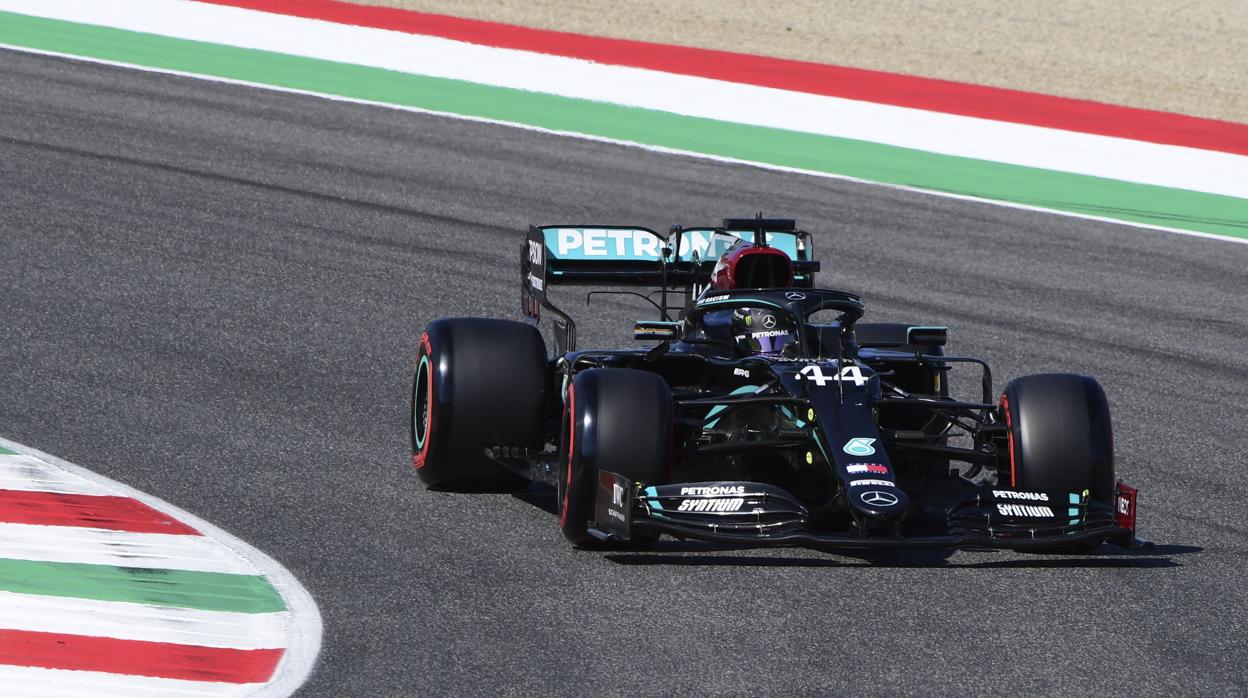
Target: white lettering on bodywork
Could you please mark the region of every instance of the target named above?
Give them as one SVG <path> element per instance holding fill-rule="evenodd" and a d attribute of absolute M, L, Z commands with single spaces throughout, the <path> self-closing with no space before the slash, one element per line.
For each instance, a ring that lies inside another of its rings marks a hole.
<path fill-rule="evenodd" d="M 709 496 L 722 495 L 743 495 L 745 490 L 744 486 L 736 485 L 738 486 L 706 486 L 682 487 L 680 495 L 705 495 Z"/>
<path fill-rule="evenodd" d="M 1049 499 L 1046 493 L 1040 492 L 1033 492 L 1006 490 L 993 490 L 993 496 L 1000 499 L 1011 499 L 1048 502 Z"/>
<path fill-rule="evenodd" d="M 1005 504 L 999 503 L 997 506 L 999 513 L 1006 516 L 1011 516 L 1037 518 L 1053 518 L 1055 515 L 1052 509 L 1047 506 L 1024 505 L 1018 504 Z"/>
<path fill-rule="evenodd" d="M 734 498 L 730 499 L 687 499 L 682 501 L 677 511 L 702 512 L 734 512 L 740 510 L 744 503 L 744 499 L 740 498 Z"/>
<path fill-rule="evenodd" d="M 558 248 L 560 256 L 565 256 L 571 251 L 580 247 L 583 243 L 583 237 L 580 231 L 575 229 L 560 229 L 558 232 Z"/>

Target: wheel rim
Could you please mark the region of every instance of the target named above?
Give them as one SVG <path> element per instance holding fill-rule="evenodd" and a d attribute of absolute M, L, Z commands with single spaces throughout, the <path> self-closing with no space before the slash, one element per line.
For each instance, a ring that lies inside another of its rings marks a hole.
<path fill-rule="evenodd" d="M 425 442 L 428 437 L 429 413 L 430 408 L 429 399 L 430 362 L 427 354 L 422 354 L 417 370 L 413 388 L 412 428 L 414 447 L 417 452 L 423 451 Z"/>

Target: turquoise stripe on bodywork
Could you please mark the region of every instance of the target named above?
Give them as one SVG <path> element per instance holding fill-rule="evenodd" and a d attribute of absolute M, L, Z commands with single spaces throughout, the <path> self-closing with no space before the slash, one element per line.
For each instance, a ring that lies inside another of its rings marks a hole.
<path fill-rule="evenodd" d="M 726 409 L 727 405 L 714 405 L 708 412 L 704 419 L 706 423 L 703 428 L 713 428 L 718 421 L 715 417 Z M 732 391 L 729 395 L 737 395 L 761 390 L 761 386 L 753 385 L 744 385 Z"/>
<path fill-rule="evenodd" d="M 789 407 L 781 405 L 780 410 L 782 414 L 789 419 L 793 420 L 795 424 L 798 428 L 803 428 L 807 422 L 799 418 L 796 415 Z"/>
<path fill-rule="evenodd" d="M 646 487 L 643 491 L 646 495 L 648 504 L 654 508 L 661 510 L 664 509 L 658 500 L 657 489 L 654 487 Z"/>
<path fill-rule="evenodd" d="M 645 503 L 650 509 L 650 515 L 655 518 L 664 519 L 669 517 L 662 513 L 663 508 L 658 498 L 656 487 L 645 487 L 643 491 Z"/>
<path fill-rule="evenodd" d="M 830 455 L 828 449 L 824 446 L 822 437 L 817 430 L 812 431 L 815 442 L 823 454 L 826 462 L 834 465 L 835 461 Z"/>

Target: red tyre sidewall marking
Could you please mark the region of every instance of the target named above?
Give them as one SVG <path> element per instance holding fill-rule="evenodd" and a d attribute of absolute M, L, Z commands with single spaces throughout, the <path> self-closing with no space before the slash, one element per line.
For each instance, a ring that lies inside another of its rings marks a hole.
<path fill-rule="evenodd" d="M 561 507 L 559 524 L 561 529 L 566 528 L 570 495 L 572 486 L 573 458 L 575 450 L 576 419 L 574 390 L 573 386 L 569 386 L 568 397 L 569 443 L 567 457 L 567 471 L 564 494 Z"/>
<path fill-rule="evenodd" d="M 422 448 L 413 455 L 413 464 L 416 469 L 420 469 L 426 465 L 432 439 L 432 434 L 434 410 L 434 373 L 437 368 L 433 366 L 431 344 L 427 332 L 422 335 L 420 342 L 421 353 L 429 357 L 429 374 L 427 378 L 426 405 L 426 412 L 424 434 L 424 442 Z M 417 366 L 419 372 L 419 362 L 420 354 L 418 354 Z"/>
<path fill-rule="evenodd" d="M 1010 484 L 1012 488 L 1017 487 L 1017 473 L 1015 449 L 1015 440 L 1012 417 L 1008 398 L 1003 394 L 1001 400 L 1001 409 L 1004 415 L 1006 423 L 1010 465 Z"/>

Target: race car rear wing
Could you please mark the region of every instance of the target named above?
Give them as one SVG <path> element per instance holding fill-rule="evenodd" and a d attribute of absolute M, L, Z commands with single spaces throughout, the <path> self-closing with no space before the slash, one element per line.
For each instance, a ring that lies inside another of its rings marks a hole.
<path fill-rule="evenodd" d="M 641 226 L 567 225 L 530 226 L 521 257 L 521 309 L 527 317 L 540 321 L 541 307 L 556 315 L 556 338 L 561 353 L 575 349 L 575 322 L 551 302 L 547 291 L 552 284 L 612 287 L 646 287 L 658 290 L 660 319 L 671 320 L 671 313 L 682 308 L 700 292 L 699 284 L 706 284 L 720 254 L 739 239 L 782 250 L 791 258 L 794 268 L 794 286 L 810 288 L 820 264 L 814 260 L 811 234 L 797 229 L 793 219 L 724 219 L 722 227 L 672 227 L 667 236 Z"/>

